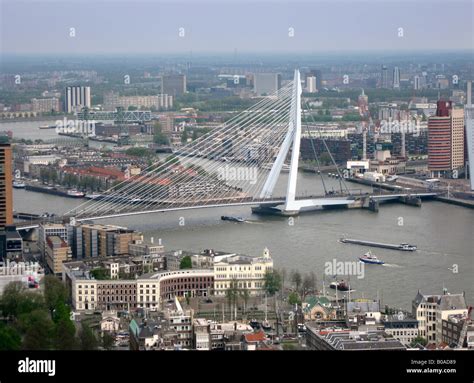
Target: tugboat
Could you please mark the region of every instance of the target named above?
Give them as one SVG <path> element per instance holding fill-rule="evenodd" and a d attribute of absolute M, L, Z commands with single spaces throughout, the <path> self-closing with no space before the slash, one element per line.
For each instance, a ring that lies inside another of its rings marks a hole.
<path fill-rule="evenodd" d="M 221 220 L 236 222 L 241 223 L 245 222 L 245 219 L 241 218 L 243 217 L 226 216 L 221 216 Z"/>
<path fill-rule="evenodd" d="M 379 259 L 369 251 L 363 256 L 358 258 L 360 261 L 364 263 L 371 264 L 383 265 L 385 262 Z"/>
<path fill-rule="evenodd" d="M 350 289 L 350 285 L 347 282 L 343 281 L 336 281 L 330 283 L 330 288 L 340 291 L 355 291 Z"/>

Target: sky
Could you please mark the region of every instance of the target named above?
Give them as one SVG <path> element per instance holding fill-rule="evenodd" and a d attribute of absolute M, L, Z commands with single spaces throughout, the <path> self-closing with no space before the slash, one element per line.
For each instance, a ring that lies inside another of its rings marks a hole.
<path fill-rule="evenodd" d="M 473 0 L 401 0 L 397 1 L 381 0 L 344 0 L 321 1 L 298 0 L 294 1 L 264 0 L 257 1 L 243 0 L 186 0 L 164 1 L 141 0 L 135 1 L 81 0 L 44 1 L 32 0 L 0 0 L 1 25 L 0 30 L 0 51 L 4 53 L 27 54 L 72 54 L 91 53 L 102 54 L 125 53 L 205 53 L 244 52 L 248 53 L 378 51 L 386 52 L 444 50 L 474 50 L 474 21 Z"/>

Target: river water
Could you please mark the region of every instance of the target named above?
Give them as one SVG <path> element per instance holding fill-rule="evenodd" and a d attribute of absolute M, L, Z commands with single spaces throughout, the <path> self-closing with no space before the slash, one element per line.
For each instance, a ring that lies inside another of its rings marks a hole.
<path fill-rule="evenodd" d="M 355 261 L 369 249 L 362 246 L 339 243 L 342 236 L 391 243 L 407 242 L 418 246 L 417 252 L 402 252 L 384 249 L 372 248 L 372 252 L 387 263 L 383 266 L 365 265 L 363 279 L 354 274 L 350 278 L 350 284 L 355 291 L 351 297 L 380 298 L 383 304 L 398 308 L 409 309 L 418 289 L 427 294 L 440 294 L 445 286 L 452 294 L 465 291 L 468 304 L 474 305 L 474 215 L 472 210 L 435 201 L 424 201 L 421 208 L 398 204 L 381 205 L 378 213 L 359 209 L 319 211 L 303 214 L 295 218 L 292 226 L 288 218 L 252 215 L 249 206 L 170 212 L 100 221 L 106 223 L 113 223 L 142 231 L 146 238 L 162 239 L 167 249 L 181 249 L 198 251 L 209 248 L 259 256 L 265 246 L 270 249 L 276 268 L 296 269 L 304 273 L 314 271 L 317 275 L 320 289 L 324 278 L 326 287 L 333 277 L 324 275 L 326 262 L 343 261 Z M 14 189 L 14 207 L 17 211 L 39 213 L 46 212 L 62 214 L 85 201 Z M 323 190 L 318 174 L 299 173 L 297 190 L 301 194 L 321 194 Z M 30 131 L 30 135 L 23 138 L 38 138 L 31 135 L 31 128 L 44 124 L 40 122 L 28 123 L 18 123 L 13 135 L 20 138 L 24 131 Z M 240 224 L 220 220 L 220 215 L 243 215 L 249 222 Z M 283 195 L 286 187 L 287 174 L 282 174 L 276 186 L 276 195 Z M 328 186 L 337 190 L 339 181 L 325 177 Z M 0 124 L 2 130 L 13 124 Z M 23 124 L 35 124 L 26 128 Z M 371 190 L 366 187 L 360 187 L 364 190 Z M 48 130 L 40 132 L 55 132 Z"/>

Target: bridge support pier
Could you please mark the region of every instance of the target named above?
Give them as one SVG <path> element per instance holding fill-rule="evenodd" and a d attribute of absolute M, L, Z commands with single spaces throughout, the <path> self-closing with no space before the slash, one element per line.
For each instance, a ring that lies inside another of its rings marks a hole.
<path fill-rule="evenodd" d="M 400 196 L 398 200 L 402 203 L 412 206 L 421 207 L 422 203 L 421 198 L 419 197 L 407 195 L 408 196 Z"/>
<path fill-rule="evenodd" d="M 368 201 L 367 209 L 368 209 L 373 212 L 378 212 L 379 210 L 379 202 L 371 198 Z"/>

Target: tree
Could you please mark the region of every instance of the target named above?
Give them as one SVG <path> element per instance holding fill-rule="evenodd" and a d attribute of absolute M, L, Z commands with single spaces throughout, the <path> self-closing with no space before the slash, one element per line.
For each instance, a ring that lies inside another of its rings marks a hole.
<path fill-rule="evenodd" d="M 294 291 L 289 294 L 288 299 L 289 304 L 293 305 L 298 304 L 298 305 L 301 304 L 301 300 L 300 297 L 296 291 Z"/>
<path fill-rule="evenodd" d="M 52 313 L 54 309 L 58 307 L 62 303 L 66 302 L 68 298 L 68 293 L 66 287 L 60 280 L 53 276 L 48 275 L 44 277 L 45 290 L 44 295 L 45 299 L 45 303 L 47 307 L 50 311 Z"/>
<path fill-rule="evenodd" d="M 265 273 L 264 280 L 265 278 L 264 284 L 264 288 L 269 295 L 272 296 L 278 291 L 281 289 L 281 277 L 279 273 L 275 270 L 267 270 Z"/>
<path fill-rule="evenodd" d="M 418 337 L 414 338 L 410 344 L 411 347 L 415 347 L 418 343 L 419 344 L 423 346 L 427 346 L 425 345 L 429 342 L 426 341 L 428 340 L 420 336 L 416 336 Z"/>
<path fill-rule="evenodd" d="M 192 260 L 190 256 L 186 256 L 182 258 L 180 262 L 180 269 L 191 269 L 192 267 Z"/>
<path fill-rule="evenodd" d="M 1 299 L 0 304 L 1 311 L 5 317 L 10 317 L 19 318 L 21 315 L 43 307 L 44 301 L 42 295 L 36 292 L 27 291 L 23 284 L 20 282 L 11 282 L 5 286 Z"/>
<path fill-rule="evenodd" d="M 19 323 L 19 325 L 24 335 L 21 349 L 25 350 L 47 350 L 51 348 L 52 344 L 51 340 L 54 332 L 54 324 L 46 310 L 37 309 L 29 313 L 22 314 Z"/>
<path fill-rule="evenodd" d="M 87 325 L 84 321 L 82 322 L 81 323 L 81 328 L 79 332 L 79 336 L 80 346 L 81 350 L 97 350 L 99 343 L 94 333 L 88 324 Z"/>
<path fill-rule="evenodd" d="M 21 345 L 21 338 L 19 334 L 14 327 L 4 324 L 0 322 L 0 351 L 19 350 Z"/>
<path fill-rule="evenodd" d="M 299 271 L 294 270 L 292 271 L 291 280 L 292 282 L 295 287 L 295 290 L 298 291 L 300 290 L 300 287 L 302 283 L 302 277 Z"/>
<path fill-rule="evenodd" d="M 71 320 L 70 309 L 64 302 L 60 302 L 56 307 L 54 311 L 53 320 L 55 326 L 53 336 L 53 340 L 54 348 L 58 350 L 71 350 L 76 349 L 77 344 L 75 336 L 76 330 L 74 324 Z"/>
<path fill-rule="evenodd" d="M 106 350 L 110 350 L 112 349 L 114 345 L 115 339 L 112 335 L 107 332 L 104 332 L 102 336 L 102 347 Z"/>

